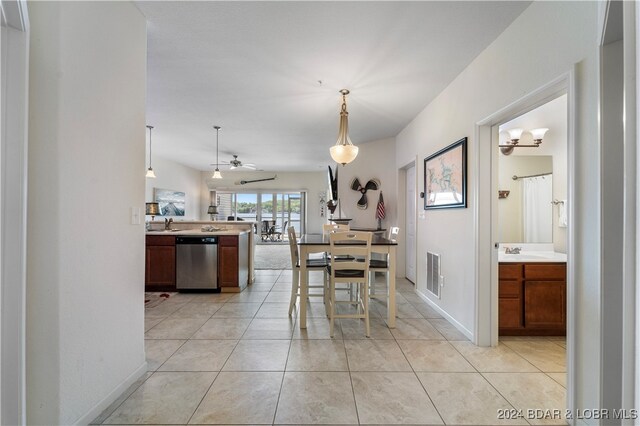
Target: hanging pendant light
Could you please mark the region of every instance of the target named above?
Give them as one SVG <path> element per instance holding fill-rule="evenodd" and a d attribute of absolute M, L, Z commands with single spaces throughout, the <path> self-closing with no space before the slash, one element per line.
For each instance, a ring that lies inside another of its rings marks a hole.
<path fill-rule="evenodd" d="M 219 170 L 218 148 L 218 143 L 219 131 L 222 127 L 215 125 L 213 127 L 216 131 L 216 168 L 212 176 L 213 179 L 222 179 L 222 176 Z"/>
<path fill-rule="evenodd" d="M 147 170 L 146 174 L 146 178 L 156 178 L 156 176 L 152 168 L 151 163 L 151 149 L 152 145 L 151 140 L 151 132 L 154 127 L 154 126 L 147 125 L 146 127 L 149 129 L 149 167 Z"/>
<path fill-rule="evenodd" d="M 336 144 L 330 148 L 330 154 L 334 161 L 343 165 L 350 163 L 356 158 L 359 148 L 353 145 L 348 134 L 348 113 L 346 103 L 346 97 L 350 92 L 346 88 L 339 91 L 342 95 L 342 103 L 340 115 L 339 130 L 338 138 Z"/>

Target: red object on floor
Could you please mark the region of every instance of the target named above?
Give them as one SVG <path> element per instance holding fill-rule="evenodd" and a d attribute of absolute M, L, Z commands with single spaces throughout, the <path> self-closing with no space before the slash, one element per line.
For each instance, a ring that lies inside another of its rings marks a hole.
<path fill-rule="evenodd" d="M 165 293 L 162 294 L 158 296 L 160 297 L 169 298 L 170 296 L 169 294 Z"/>

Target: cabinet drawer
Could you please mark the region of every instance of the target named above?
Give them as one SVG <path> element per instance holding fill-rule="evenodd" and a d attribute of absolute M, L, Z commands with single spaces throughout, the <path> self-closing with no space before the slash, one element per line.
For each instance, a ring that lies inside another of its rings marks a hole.
<path fill-rule="evenodd" d="M 524 264 L 524 272 L 525 279 L 548 280 L 565 280 L 566 274 L 566 264 Z"/>
<path fill-rule="evenodd" d="M 150 235 L 146 235 L 146 245 L 151 246 L 175 246 L 175 236 L 166 236 Z"/>
<path fill-rule="evenodd" d="M 238 237 L 236 236 L 219 236 L 218 242 L 219 246 L 238 246 Z"/>
<path fill-rule="evenodd" d="M 499 280 L 499 298 L 520 298 L 522 291 L 522 286 L 521 281 L 511 280 Z"/>
<path fill-rule="evenodd" d="M 522 274 L 523 264 L 500 263 L 499 266 L 499 279 L 517 279 L 522 278 Z"/>

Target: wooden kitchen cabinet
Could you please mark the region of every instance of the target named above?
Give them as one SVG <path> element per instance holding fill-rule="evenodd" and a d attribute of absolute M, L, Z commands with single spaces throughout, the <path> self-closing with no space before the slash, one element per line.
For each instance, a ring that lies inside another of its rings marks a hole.
<path fill-rule="evenodd" d="M 146 235 L 145 274 L 145 291 L 176 291 L 175 246 L 175 237 L 171 236 L 160 236 Z"/>
<path fill-rule="evenodd" d="M 235 236 L 225 235 L 218 238 L 218 284 L 222 292 L 238 292 L 245 288 L 248 282 L 249 275 L 248 270 L 248 236 L 246 233 Z"/>
<path fill-rule="evenodd" d="M 500 263 L 499 268 L 499 335 L 566 335 L 566 263 Z"/>

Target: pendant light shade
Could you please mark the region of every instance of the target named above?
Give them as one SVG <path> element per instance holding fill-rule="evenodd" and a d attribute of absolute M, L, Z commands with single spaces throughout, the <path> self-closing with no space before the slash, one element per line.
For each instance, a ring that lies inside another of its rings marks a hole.
<path fill-rule="evenodd" d="M 348 113 L 346 103 L 346 96 L 350 93 L 348 89 L 343 89 L 339 92 L 342 94 L 342 103 L 340 115 L 339 130 L 337 142 L 334 146 L 330 148 L 330 153 L 333 160 L 343 165 L 350 163 L 356 158 L 359 148 L 353 145 L 348 134 Z"/>
<path fill-rule="evenodd" d="M 151 159 L 151 151 L 152 147 L 151 136 L 152 129 L 155 127 L 148 125 L 146 126 L 149 130 L 149 167 L 147 170 L 146 174 L 146 178 L 156 178 L 156 176 L 153 169 L 152 170 Z"/>
<path fill-rule="evenodd" d="M 222 176 L 219 170 L 219 162 L 218 151 L 219 143 L 218 145 L 219 135 L 219 131 L 222 127 L 215 125 L 213 127 L 216 131 L 216 168 L 211 178 L 214 179 L 222 179 Z"/>

